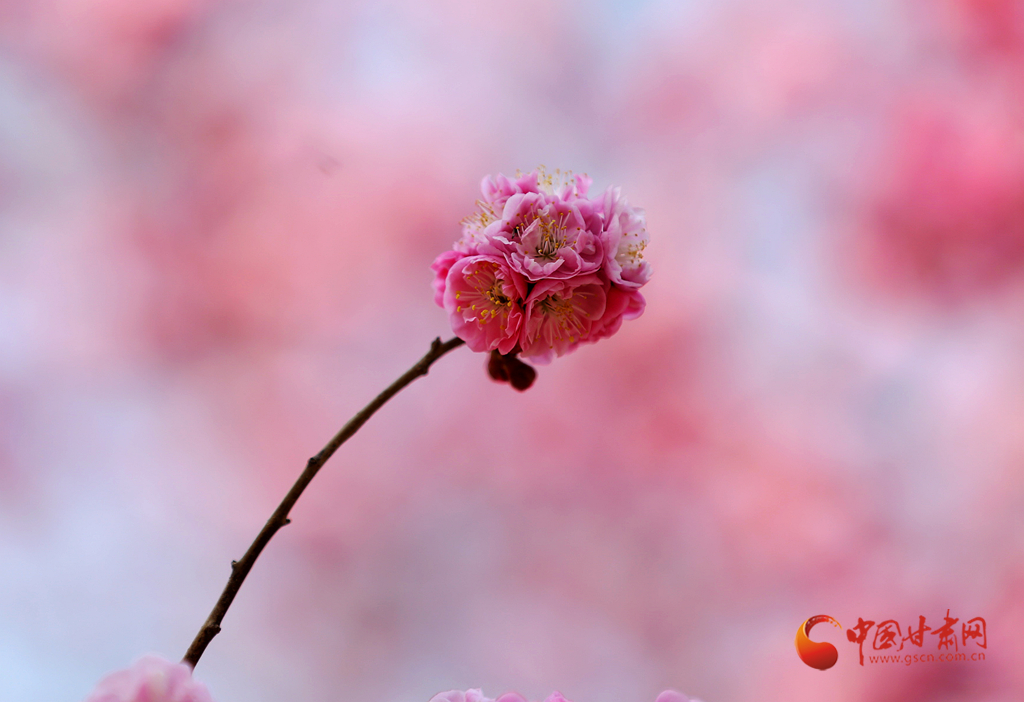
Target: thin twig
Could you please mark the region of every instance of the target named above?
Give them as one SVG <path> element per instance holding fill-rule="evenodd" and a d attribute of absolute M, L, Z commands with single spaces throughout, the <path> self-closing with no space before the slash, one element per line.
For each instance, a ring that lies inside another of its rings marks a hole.
<path fill-rule="evenodd" d="M 210 642 L 221 630 L 220 624 L 246 577 L 264 548 L 279 529 L 289 523 L 288 514 L 303 492 L 320 469 L 341 445 L 354 434 L 372 415 L 392 397 L 418 377 L 426 375 L 431 365 L 448 352 L 462 345 L 465 341 L 456 337 L 443 343 L 439 337 L 433 341 L 429 352 L 343 426 L 321 451 L 309 460 L 305 468 L 240 560 L 232 562 L 229 580 L 209 616 L 191 644 L 182 661 L 194 668 Z"/>

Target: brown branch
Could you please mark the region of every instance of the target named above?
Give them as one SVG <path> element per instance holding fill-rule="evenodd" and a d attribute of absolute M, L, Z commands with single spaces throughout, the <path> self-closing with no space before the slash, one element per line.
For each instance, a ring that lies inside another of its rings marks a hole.
<path fill-rule="evenodd" d="M 305 468 L 240 560 L 231 562 L 232 571 L 226 586 L 206 621 L 191 644 L 182 661 L 194 668 L 212 639 L 220 632 L 222 620 L 241 586 L 263 549 L 280 528 L 290 523 L 288 514 L 306 488 L 320 469 L 341 445 L 354 434 L 372 415 L 392 397 L 418 377 L 426 375 L 431 365 L 448 352 L 462 345 L 465 341 L 456 337 L 443 343 L 439 337 L 433 341 L 429 352 L 350 420 L 339 431 L 316 456 L 310 458 Z"/>

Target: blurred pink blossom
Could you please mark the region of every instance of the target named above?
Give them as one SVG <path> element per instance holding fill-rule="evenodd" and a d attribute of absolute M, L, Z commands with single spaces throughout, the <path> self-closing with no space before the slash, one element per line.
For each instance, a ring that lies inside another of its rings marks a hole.
<path fill-rule="evenodd" d="M 1024 272 L 1024 144 L 1021 113 L 1003 101 L 972 95 L 967 98 L 915 97 L 904 103 L 885 152 L 882 174 L 876 181 L 870 207 L 876 233 L 873 266 L 889 280 L 903 280 L 943 295 L 956 295 L 997 285 Z"/>
<path fill-rule="evenodd" d="M 120 109 L 131 103 L 174 59 L 183 41 L 217 3 L 206 0 L 155 0 L 141 3 L 124 0 L 42 0 L 32 3 L 5 3 L 4 22 L 0 24 L 0 37 L 44 65 L 98 107 Z"/>
<path fill-rule="evenodd" d="M 154 655 L 147 655 L 135 662 L 131 668 L 115 672 L 101 680 L 85 702 L 213 702 L 205 685 L 192 679 L 192 669 L 187 665 L 180 663 L 172 663 Z"/>
<path fill-rule="evenodd" d="M 1017 0 L 948 0 L 948 15 L 945 17 L 950 34 L 958 35 L 962 42 L 973 48 L 1009 57 L 1024 50 L 1024 6 Z M 935 11 L 935 3 L 923 3 L 928 11 Z"/>
<path fill-rule="evenodd" d="M 429 702 L 527 702 L 526 698 L 514 692 L 505 693 L 495 700 L 488 698 L 483 694 L 481 689 L 472 689 L 464 691 L 455 690 L 437 694 Z M 673 690 L 665 690 L 656 698 L 656 702 L 699 702 L 699 700 L 693 699 Z M 544 702 L 569 702 L 558 692 L 553 692 Z"/>

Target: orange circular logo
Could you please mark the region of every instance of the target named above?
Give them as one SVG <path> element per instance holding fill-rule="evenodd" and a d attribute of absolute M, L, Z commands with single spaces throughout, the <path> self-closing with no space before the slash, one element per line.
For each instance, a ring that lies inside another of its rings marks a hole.
<path fill-rule="evenodd" d="M 816 615 L 806 620 L 798 629 L 795 641 L 798 654 L 801 660 L 809 666 L 821 670 L 827 670 L 835 664 L 838 658 L 838 651 L 832 644 L 825 642 L 815 642 L 809 638 L 810 631 L 816 624 L 828 621 L 841 630 L 842 627 L 837 620 L 827 615 Z"/>

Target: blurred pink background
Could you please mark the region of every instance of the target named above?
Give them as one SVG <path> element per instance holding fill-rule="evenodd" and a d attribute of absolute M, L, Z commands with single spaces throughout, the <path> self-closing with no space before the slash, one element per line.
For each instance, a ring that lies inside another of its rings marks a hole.
<path fill-rule="evenodd" d="M 654 275 L 644 316 L 612 338 L 541 368 L 535 388 L 521 395 L 486 378 L 483 357 L 459 348 L 383 409 L 325 468 L 264 554 L 195 672 L 220 702 L 424 701 L 440 690 L 473 687 L 542 699 L 557 688 L 574 702 L 650 702 L 667 687 L 713 702 L 1022 700 L 1024 692 L 1024 147 L 1024 8 L 1015 0 L 667 0 L 583 2 L 154 0 L 8 0 L 0 4 L 0 701 L 80 701 L 100 677 L 150 651 L 178 660 L 209 611 L 229 571 L 306 461 L 347 418 L 423 354 L 434 336 L 451 336 L 444 312 L 432 304 L 430 261 L 454 241 L 483 175 L 544 166 L 590 173 L 596 190 L 615 184 L 648 213 Z M 861 667 L 843 632 L 816 627 L 814 637 L 838 645 L 840 662 L 826 673 L 804 666 L 792 645 L 797 626 L 812 615 L 939 624 L 944 612 L 989 623 L 986 662 Z"/>

